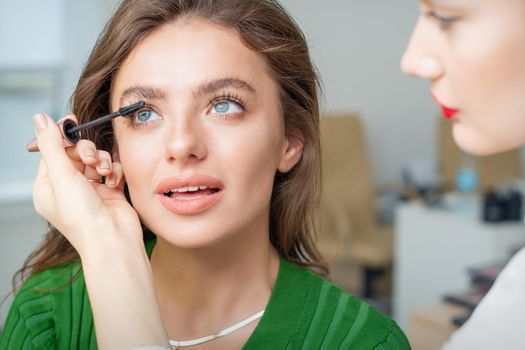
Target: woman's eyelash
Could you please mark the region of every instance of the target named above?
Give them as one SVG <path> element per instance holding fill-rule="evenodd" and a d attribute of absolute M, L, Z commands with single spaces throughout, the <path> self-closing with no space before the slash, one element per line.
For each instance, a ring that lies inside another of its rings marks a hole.
<path fill-rule="evenodd" d="M 245 114 L 246 109 L 244 101 L 237 95 L 230 93 L 222 93 L 222 94 L 213 98 L 209 103 L 208 112 L 215 118 L 223 120 L 231 120 L 236 119 L 240 117 Z M 225 108 L 227 110 L 219 110 Z"/>
<path fill-rule="evenodd" d="M 128 122 L 128 126 L 132 128 L 136 128 L 147 127 L 151 123 L 153 123 L 156 119 L 150 121 L 138 122 L 137 119 L 140 114 L 145 112 L 149 112 L 157 114 L 156 109 L 150 104 L 146 103 L 144 108 L 126 116 Z M 210 110 L 220 103 L 231 102 L 237 104 L 243 112 L 245 109 L 245 104 L 243 100 L 237 95 L 229 92 L 225 92 L 211 99 L 209 103 L 209 108 Z M 216 115 L 221 116 L 221 118 L 228 119 L 227 116 L 233 116 L 240 113 L 226 112 L 223 113 L 219 112 L 215 112 Z M 134 103 L 130 101 L 130 105 Z"/>
<path fill-rule="evenodd" d="M 146 103 L 145 107 L 137 111 L 126 116 L 126 117 L 128 121 L 128 126 L 129 126 L 133 128 L 145 127 L 153 121 L 139 122 L 136 121 L 136 119 L 140 113 L 146 112 L 150 112 L 155 113 L 155 108 L 151 105 L 147 103 Z"/>
<path fill-rule="evenodd" d="M 224 102 L 233 102 L 237 104 L 243 109 L 245 109 L 245 104 L 241 98 L 237 95 L 232 93 L 226 92 L 223 93 L 211 99 L 209 103 L 210 106 L 213 106 L 219 103 Z"/>

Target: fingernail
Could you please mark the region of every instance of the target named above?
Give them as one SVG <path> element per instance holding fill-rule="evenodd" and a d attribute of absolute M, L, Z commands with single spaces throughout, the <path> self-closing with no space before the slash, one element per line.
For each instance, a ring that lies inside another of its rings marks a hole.
<path fill-rule="evenodd" d="M 100 169 L 110 169 L 110 165 L 108 161 L 106 159 L 102 159 L 100 162 Z"/>
<path fill-rule="evenodd" d="M 84 152 L 86 157 L 93 158 L 95 158 L 95 153 L 93 149 L 87 148 Z"/>
<path fill-rule="evenodd" d="M 106 185 L 110 186 L 112 187 L 116 185 L 116 176 L 114 174 L 110 174 L 110 175 L 106 177 Z"/>
<path fill-rule="evenodd" d="M 47 121 L 46 116 L 41 113 L 39 113 L 35 115 L 34 114 L 33 119 L 34 123 L 37 130 L 38 131 L 39 131 L 47 127 Z"/>

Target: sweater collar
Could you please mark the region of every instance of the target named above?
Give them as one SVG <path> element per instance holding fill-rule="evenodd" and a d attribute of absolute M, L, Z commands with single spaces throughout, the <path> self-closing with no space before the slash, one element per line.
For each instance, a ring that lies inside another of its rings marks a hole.
<path fill-rule="evenodd" d="M 263 316 L 242 349 L 250 349 L 265 348 L 271 341 L 272 349 L 283 349 L 292 341 L 292 337 L 300 328 L 309 325 L 300 325 L 306 311 L 304 307 L 311 295 L 310 284 L 309 284 L 311 273 L 307 270 L 287 261 L 284 257 L 280 257 L 279 271 L 268 303 Z M 145 247 L 148 257 L 151 258 L 152 251 L 157 239 L 145 240 Z"/>
<path fill-rule="evenodd" d="M 284 349 L 292 340 L 293 335 L 300 331 L 301 328 L 308 325 L 301 324 L 301 320 L 305 317 L 304 313 L 307 312 L 304 305 L 308 303 L 309 296 L 311 296 L 310 280 L 311 273 L 307 270 L 291 263 L 281 257 L 279 272 L 269 301 L 267 305 L 266 310 L 262 318 L 252 334 L 242 349 L 262 349 L 267 347 L 271 342 L 272 349 Z"/>

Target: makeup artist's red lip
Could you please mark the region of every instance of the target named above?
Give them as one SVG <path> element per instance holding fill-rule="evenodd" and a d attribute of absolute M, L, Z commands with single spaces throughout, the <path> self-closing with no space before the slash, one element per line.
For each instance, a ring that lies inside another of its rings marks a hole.
<path fill-rule="evenodd" d="M 449 107 L 446 106 L 439 101 L 434 94 L 431 94 L 431 95 L 433 99 L 441 108 L 443 112 L 443 115 L 448 119 L 452 119 L 459 111 L 460 110 Z"/>
<path fill-rule="evenodd" d="M 222 198 L 224 191 L 224 186 L 222 182 L 212 177 L 204 175 L 194 175 L 186 178 L 174 177 L 167 178 L 161 181 L 156 188 L 156 192 L 163 206 L 170 211 L 182 215 L 190 215 L 202 212 L 212 207 Z M 193 188 L 191 191 L 185 191 L 189 188 Z M 180 188 L 184 192 L 179 192 Z"/>

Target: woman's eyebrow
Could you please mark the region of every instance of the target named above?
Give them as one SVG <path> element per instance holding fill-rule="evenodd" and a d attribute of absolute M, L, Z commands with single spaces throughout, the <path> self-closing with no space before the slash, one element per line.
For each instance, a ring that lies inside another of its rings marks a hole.
<path fill-rule="evenodd" d="M 119 101 L 121 106 L 123 105 L 125 100 L 131 97 L 134 97 L 138 99 L 144 99 L 148 100 L 163 99 L 166 97 L 166 92 L 158 87 L 146 86 L 133 86 L 128 88 L 122 93 Z"/>
<path fill-rule="evenodd" d="M 250 84 L 243 80 L 236 78 L 220 78 L 222 79 L 217 79 L 203 82 L 194 92 L 194 96 L 207 95 L 226 88 L 234 88 L 244 90 L 255 95 L 256 91 Z"/>
<path fill-rule="evenodd" d="M 194 97 L 211 94 L 226 88 L 233 88 L 245 90 L 255 95 L 256 91 L 251 85 L 245 81 L 237 78 L 222 78 L 202 82 L 193 93 Z M 133 86 L 128 88 L 122 93 L 119 101 L 121 106 L 124 105 L 124 102 L 131 97 L 138 99 L 154 100 L 165 99 L 167 95 L 166 91 L 161 88 L 153 86 Z"/>

